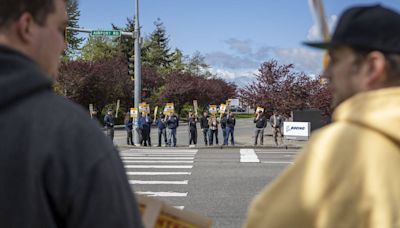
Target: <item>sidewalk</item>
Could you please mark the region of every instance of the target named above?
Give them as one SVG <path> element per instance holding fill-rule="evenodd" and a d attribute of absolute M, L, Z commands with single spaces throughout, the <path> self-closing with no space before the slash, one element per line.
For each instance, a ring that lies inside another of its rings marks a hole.
<path fill-rule="evenodd" d="M 203 134 L 199 126 L 198 125 L 197 133 L 198 133 L 196 149 L 204 149 L 217 148 L 221 149 L 228 148 L 263 148 L 286 149 L 300 149 L 308 142 L 306 141 L 289 140 L 285 139 L 283 141 L 283 145 L 276 147 L 272 137 L 272 128 L 269 126 L 266 127 L 264 131 L 264 141 L 263 146 L 258 145 L 254 147 L 254 125 L 251 119 L 238 119 L 234 134 L 235 140 L 235 146 L 222 146 L 223 142 L 222 133 L 220 130 L 218 134 L 219 136 L 219 145 L 207 146 L 204 145 Z M 142 148 L 157 148 L 158 140 L 157 132 L 158 132 L 157 128 L 152 128 L 151 133 L 152 147 L 148 147 L 132 146 L 126 144 L 126 133 L 122 126 L 116 126 L 114 142 L 119 148 L 127 149 Z M 189 148 L 188 143 L 189 138 L 187 124 L 183 123 L 178 127 L 177 134 L 177 147 L 182 148 Z M 160 148 L 166 148 L 165 146 Z"/>

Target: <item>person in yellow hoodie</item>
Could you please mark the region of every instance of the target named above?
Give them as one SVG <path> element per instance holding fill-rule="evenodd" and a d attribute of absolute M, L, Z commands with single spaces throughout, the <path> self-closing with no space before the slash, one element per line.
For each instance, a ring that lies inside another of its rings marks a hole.
<path fill-rule="evenodd" d="M 400 227 L 400 144 L 400 15 L 393 10 L 377 5 L 372 6 L 352 7 L 344 12 L 339 21 L 331 40 L 323 43 L 305 43 L 310 46 L 328 49 L 331 61 L 323 74 L 330 80 L 333 96 L 334 110 L 332 123 L 314 133 L 293 164 L 276 180 L 256 197 L 250 206 L 244 227 L 256 228 L 261 227 L 279 228 L 283 227 L 304 228 L 329 228 L 354 227 L 367 228 L 371 227 L 388 228 Z"/>

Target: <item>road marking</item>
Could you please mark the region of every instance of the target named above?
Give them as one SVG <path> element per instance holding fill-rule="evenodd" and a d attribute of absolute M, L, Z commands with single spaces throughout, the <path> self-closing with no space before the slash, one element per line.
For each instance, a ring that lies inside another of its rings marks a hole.
<path fill-rule="evenodd" d="M 151 181 L 133 180 L 129 180 L 129 183 L 135 185 L 143 185 L 152 184 L 159 185 L 163 184 L 170 185 L 186 185 L 188 184 L 188 180 L 180 181 Z"/>
<path fill-rule="evenodd" d="M 254 150 L 255 149 L 240 149 L 240 162 L 247 163 L 260 162 L 260 161 L 257 156 Z"/>
<path fill-rule="evenodd" d="M 280 161 L 264 161 L 260 163 L 273 164 L 294 164 L 294 162 L 290 162 Z"/>
<path fill-rule="evenodd" d="M 137 157 L 123 156 L 122 159 L 125 160 L 135 159 L 136 160 L 146 160 L 150 159 L 159 160 L 192 160 L 195 158 L 193 157 Z"/>
<path fill-rule="evenodd" d="M 298 152 L 285 152 L 281 151 L 283 152 L 258 152 L 256 153 L 267 154 L 295 154 Z"/>
<path fill-rule="evenodd" d="M 130 150 L 126 150 L 121 152 L 140 153 L 138 152 L 147 153 L 175 153 L 173 152 L 182 153 L 192 153 L 194 154 L 198 152 L 197 148 L 196 150 L 191 149 L 187 150 L 183 149 L 132 149 Z"/>
<path fill-rule="evenodd" d="M 184 209 L 184 206 L 173 206 L 174 208 L 182 210 Z"/>
<path fill-rule="evenodd" d="M 138 191 L 140 192 L 135 192 L 136 194 L 149 196 L 150 197 L 187 197 L 188 193 L 188 192 L 183 193 L 177 192 L 148 192 L 150 191 L 144 192 L 142 192 Z"/>
<path fill-rule="evenodd" d="M 195 163 L 192 161 L 170 161 L 162 160 L 160 161 L 146 160 L 133 161 L 129 160 L 129 161 L 125 160 L 124 163 L 150 163 L 148 164 L 155 163 L 187 163 L 185 164 L 190 163 Z"/>
<path fill-rule="evenodd" d="M 191 169 L 193 166 L 178 165 L 174 166 L 164 165 L 166 166 L 162 165 L 125 165 L 125 168 L 159 168 L 163 169 L 161 168 L 174 169 Z"/>
<path fill-rule="evenodd" d="M 126 172 L 128 176 L 129 175 L 133 176 L 136 175 L 144 176 L 159 175 L 191 175 L 191 172 Z"/>

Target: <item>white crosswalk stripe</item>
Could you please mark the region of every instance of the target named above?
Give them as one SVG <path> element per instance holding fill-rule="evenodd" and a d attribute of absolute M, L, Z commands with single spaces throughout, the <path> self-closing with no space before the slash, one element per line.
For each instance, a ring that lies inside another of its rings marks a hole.
<path fill-rule="evenodd" d="M 170 159 L 177 160 L 192 160 L 195 158 L 191 157 L 133 157 L 125 156 L 122 158 L 124 161 L 129 160 L 147 160 L 151 159 L 158 160 L 172 160 Z"/>
<path fill-rule="evenodd" d="M 145 163 L 149 164 L 158 163 L 174 163 L 178 164 L 189 163 L 193 163 L 193 161 L 174 161 L 176 160 L 169 161 L 163 160 L 159 161 L 149 160 L 138 160 L 140 161 L 132 160 L 134 161 L 128 160 L 124 160 L 125 165 L 126 164 L 131 163 Z"/>
<path fill-rule="evenodd" d="M 152 148 L 143 148 L 139 149 L 133 149 L 120 152 L 120 155 L 126 169 L 126 173 L 129 179 L 129 183 L 132 184 L 136 194 L 145 195 L 151 197 L 160 197 L 170 203 L 177 202 L 175 207 L 183 210 L 184 206 L 180 205 L 183 202 L 177 200 L 188 196 L 187 186 L 189 182 L 188 178 L 191 174 L 191 170 L 193 167 L 196 155 L 198 151 L 197 149 L 174 149 L 168 148 L 164 149 Z"/>
<path fill-rule="evenodd" d="M 143 176 L 150 175 L 148 176 L 157 175 L 155 176 L 164 175 L 191 175 L 191 172 L 126 172 L 128 176 L 135 176 L 133 175 Z"/>
<path fill-rule="evenodd" d="M 254 150 L 255 149 L 240 149 L 240 162 L 245 163 L 259 163 L 260 161 Z"/>

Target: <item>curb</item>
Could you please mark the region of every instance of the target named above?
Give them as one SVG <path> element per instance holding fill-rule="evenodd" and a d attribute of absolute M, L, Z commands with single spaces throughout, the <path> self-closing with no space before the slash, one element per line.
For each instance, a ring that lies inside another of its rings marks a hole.
<path fill-rule="evenodd" d="M 149 147 L 141 146 L 119 145 L 115 146 L 119 149 L 134 149 L 138 150 L 143 149 L 171 149 L 176 148 L 183 149 L 181 148 L 190 149 L 197 149 L 201 150 L 214 149 L 222 149 L 220 150 L 227 149 L 275 149 L 279 150 L 296 149 L 301 149 L 302 147 L 303 146 L 287 145 L 277 147 L 272 145 L 261 146 L 247 145 L 224 146 L 203 146 L 191 147 L 183 145 L 179 145 L 175 147 L 161 147 L 153 146 Z"/>

